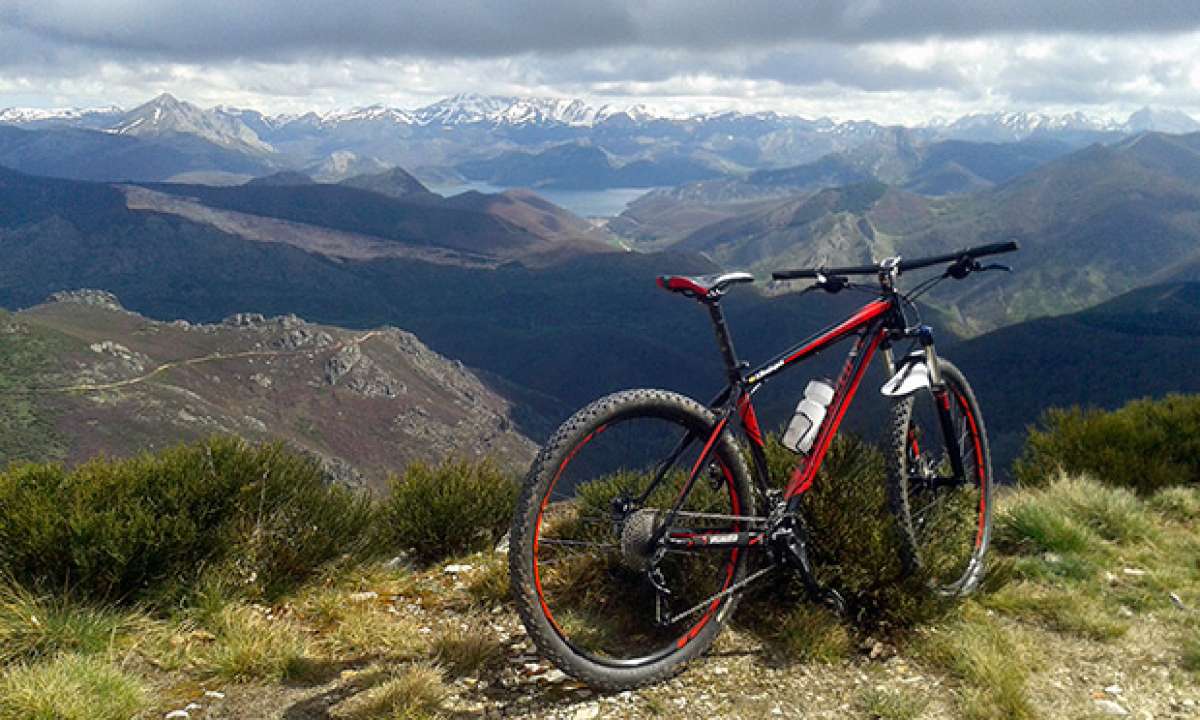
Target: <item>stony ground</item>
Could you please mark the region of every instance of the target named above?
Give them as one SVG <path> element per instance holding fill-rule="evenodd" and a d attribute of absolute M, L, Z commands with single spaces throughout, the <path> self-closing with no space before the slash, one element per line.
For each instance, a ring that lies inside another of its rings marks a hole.
<path fill-rule="evenodd" d="M 442 705 L 446 717 L 560 718 L 578 720 L 597 718 L 963 718 L 960 696 L 970 688 L 960 678 L 929 665 L 907 647 L 858 636 L 849 657 L 831 662 L 793 662 L 748 630 L 736 627 L 723 635 L 712 653 L 666 684 L 630 692 L 596 693 L 539 659 L 514 613 L 503 604 L 486 611 L 467 591 L 473 574 L 485 572 L 494 559 L 478 555 L 463 562 L 420 572 L 421 597 L 388 594 L 387 589 L 345 591 L 345 604 L 373 604 L 428 637 L 456 624 L 466 632 L 491 634 L 503 655 L 448 683 L 449 693 Z M 972 606 L 1040 652 L 1025 689 L 1029 699 L 1041 718 L 1127 716 L 1141 719 L 1200 718 L 1200 677 L 1180 667 L 1171 615 L 1197 614 L 1195 608 L 1178 606 L 1123 618 L 1128 628 L 1122 636 L 1103 642 L 1049 629 L 1030 619 L 1003 616 L 972 602 Z M 156 713 L 187 709 L 191 719 L 277 718 L 295 720 L 353 717 L 357 699 L 368 692 L 380 665 L 367 661 L 334 670 L 320 682 L 273 685 L 202 684 L 170 706 L 156 707 Z M 1135 583 L 1142 578 L 1116 567 L 1118 582 Z M 1189 597 L 1200 600 L 1193 586 Z"/>

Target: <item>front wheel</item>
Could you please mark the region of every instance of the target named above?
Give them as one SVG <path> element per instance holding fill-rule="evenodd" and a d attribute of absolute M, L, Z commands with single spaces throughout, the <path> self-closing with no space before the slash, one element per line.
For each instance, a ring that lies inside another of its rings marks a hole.
<path fill-rule="evenodd" d="M 939 364 L 945 390 L 939 393 L 924 388 L 893 402 L 890 447 L 888 455 L 889 501 L 901 533 L 903 557 L 910 569 L 921 571 L 937 591 L 949 595 L 964 595 L 971 592 L 981 579 L 991 531 L 992 479 L 990 451 L 983 421 L 975 395 L 960 370 L 944 359 Z M 943 429 L 942 413 L 948 414 L 948 426 L 956 442 L 950 443 Z M 955 475 L 951 449 L 955 445 L 962 474 Z"/>
<path fill-rule="evenodd" d="M 537 648 L 563 671 L 603 690 L 627 689 L 664 679 L 709 648 L 736 605 L 736 594 L 720 595 L 745 575 L 745 553 L 736 548 L 698 552 L 669 552 L 654 540 L 676 503 L 682 503 L 670 526 L 673 536 L 745 530 L 743 518 L 755 512 L 746 464 L 730 432 L 721 432 L 705 462 L 703 450 L 719 420 L 706 407 L 678 394 L 656 390 L 632 390 L 609 395 L 580 410 L 558 429 L 536 458 L 520 495 L 511 533 L 510 572 L 516 607 Z M 688 479 L 694 472 L 697 478 L 685 494 Z"/>

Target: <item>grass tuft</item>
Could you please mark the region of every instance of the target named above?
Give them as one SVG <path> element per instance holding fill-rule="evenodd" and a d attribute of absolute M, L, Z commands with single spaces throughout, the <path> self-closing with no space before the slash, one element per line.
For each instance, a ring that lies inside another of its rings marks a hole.
<path fill-rule="evenodd" d="M 349 716 L 351 720 L 424 720 L 438 716 L 442 704 L 450 692 L 440 668 L 428 664 L 420 663 L 405 666 L 393 677 L 367 692 L 365 698 L 357 704 Z"/>
<path fill-rule="evenodd" d="M 1030 701 L 1026 684 L 1034 657 L 1033 650 L 1015 630 L 1003 628 L 980 612 L 969 608 L 962 619 L 929 635 L 916 649 L 923 662 L 946 671 L 959 678 L 964 684 L 959 693 L 959 709 L 962 717 L 972 720 L 1031 720 L 1038 717 Z"/>
<path fill-rule="evenodd" d="M 318 676 L 321 668 L 313 658 L 311 642 L 296 626 L 286 619 L 270 617 L 260 608 L 242 605 L 231 605 L 224 610 L 213 629 L 216 639 L 201 649 L 195 663 L 200 674 L 235 682 L 301 680 L 312 679 Z"/>
<path fill-rule="evenodd" d="M 5 669 L 0 679 L 0 720 L 127 720 L 145 709 L 148 703 L 146 690 L 138 680 L 121 670 L 101 655 L 66 654 L 43 662 L 14 664 Z"/>
<path fill-rule="evenodd" d="M 504 556 L 498 554 L 494 557 L 490 557 L 475 568 L 467 580 L 466 590 L 475 603 L 485 608 L 490 608 L 507 604 L 511 602 L 511 589 L 508 565 Z"/>
<path fill-rule="evenodd" d="M 838 616 L 823 607 L 807 603 L 790 602 L 785 604 L 756 603 L 751 606 L 743 606 L 744 610 L 739 621 L 777 653 L 791 661 L 833 663 L 848 659 L 853 652 L 854 644 L 851 632 Z"/>
<path fill-rule="evenodd" d="M 859 707 L 869 720 L 915 720 L 921 716 L 928 704 L 928 701 L 909 692 L 872 689 L 863 692 L 859 697 Z"/>
<path fill-rule="evenodd" d="M 480 622 L 444 629 L 433 636 L 430 647 L 430 656 L 453 677 L 461 677 L 477 675 L 498 665 L 504 659 L 504 647 L 496 638 L 494 632 Z"/>
<path fill-rule="evenodd" d="M 1200 517 L 1200 489 L 1179 486 L 1164 489 L 1159 491 L 1149 499 L 1148 504 L 1151 509 L 1172 520 L 1185 523 L 1197 521 Z"/>
<path fill-rule="evenodd" d="M 1087 595 L 1076 591 L 1050 590 L 1027 583 L 1021 583 L 1009 586 L 994 594 L 982 596 L 980 602 L 986 607 L 1008 615 L 1036 622 L 1056 631 L 1079 636 L 1088 639 L 1102 641 L 1112 640 L 1123 636 L 1129 629 L 1129 624 L 1113 618 L 1111 613 L 1102 603 Z"/>
<path fill-rule="evenodd" d="M 145 629 L 151 621 L 140 613 L 79 604 L 61 595 L 38 595 L 11 583 L 0 584 L 0 663 L 48 657 L 61 652 L 74 652 L 82 654 L 100 653 L 110 649 L 118 640 Z"/>

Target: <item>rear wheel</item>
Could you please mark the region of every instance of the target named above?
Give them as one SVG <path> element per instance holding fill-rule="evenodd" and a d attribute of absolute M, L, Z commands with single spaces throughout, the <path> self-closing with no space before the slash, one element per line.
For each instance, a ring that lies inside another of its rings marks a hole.
<path fill-rule="evenodd" d="M 734 595 L 712 598 L 743 578 L 746 552 L 730 548 L 700 552 L 664 552 L 651 540 L 682 493 L 718 420 L 703 405 L 677 394 L 654 390 L 632 390 L 604 397 L 575 414 L 552 437 L 533 464 L 516 509 L 510 542 L 510 571 L 517 608 L 538 649 L 565 672 L 601 689 L 624 689 L 662 680 L 708 649 L 737 603 Z M 721 433 L 670 527 L 684 531 L 733 532 L 745 527 L 738 519 L 755 512 L 745 463 L 730 433 Z M 683 442 L 686 447 L 662 473 L 658 470 Z"/>
<path fill-rule="evenodd" d="M 928 577 L 933 587 L 942 594 L 961 595 L 971 592 L 982 577 L 991 530 L 992 480 L 990 452 L 983 421 L 975 396 L 961 371 L 944 359 L 939 364 L 946 391 L 940 396 L 925 388 L 895 401 L 892 410 L 891 446 L 888 457 L 889 499 L 901 532 L 903 557 L 910 568 L 918 569 Z M 938 404 L 948 405 L 951 430 L 956 438 L 963 476 L 956 478 L 952 470 L 951 451 L 942 429 Z"/>

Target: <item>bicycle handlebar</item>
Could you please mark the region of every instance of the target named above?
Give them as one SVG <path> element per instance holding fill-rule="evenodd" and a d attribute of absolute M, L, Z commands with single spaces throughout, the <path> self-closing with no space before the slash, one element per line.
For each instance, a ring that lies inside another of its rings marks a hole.
<path fill-rule="evenodd" d="M 1020 248 L 1015 240 L 967 248 L 953 253 L 910 260 L 901 260 L 896 267 L 902 272 L 944 263 L 954 262 L 967 258 L 973 259 L 986 256 L 1016 251 Z M 882 264 L 856 266 L 774 271 L 772 277 L 777 280 L 816 278 L 820 275 L 828 276 L 867 275 L 877 274 L 885 269 Z"/>

